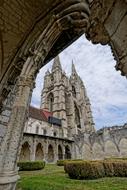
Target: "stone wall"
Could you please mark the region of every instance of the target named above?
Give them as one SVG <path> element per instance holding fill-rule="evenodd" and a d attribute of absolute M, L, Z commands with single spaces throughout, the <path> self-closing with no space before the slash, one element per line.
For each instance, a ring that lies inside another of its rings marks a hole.
<path fill-rule="evenodd" d="M 84 159 L 100 159 L 112 157 L 127 157 L 127 124 L 126 124 L 123 126 L 106 127 L 102 129 L 101 129 L 96 132 L 91 134 L 88 138 L 84 137 L 83 154 Z"/>

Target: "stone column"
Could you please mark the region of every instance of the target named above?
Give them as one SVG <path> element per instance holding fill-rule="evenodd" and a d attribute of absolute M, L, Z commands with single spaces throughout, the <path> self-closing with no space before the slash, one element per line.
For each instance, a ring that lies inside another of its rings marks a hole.
<path fill-rule="evenodd" d="M 62 151 L 63 149 L 63 161 L 65 158 L 65 146 L 64 144 Z"/>
<path fill-rule="evenodd" d="M 32 91 L 34 84 L 34 80 L 36 80 L 32 77 L 26 77 L 21 76 L 19 79 L 17 87 L 17 94 L 16 99 L 13 105 L 12 112 L 8 126 L 8 130 L 6 134 L 3 142 L 2 142 L 0 154 L 0 190 L 14 190 L 16 185 L 16 183 L 19 178 L 18 174 L 18 170 L 16 162 L 19 155 L 19 149 L 21 142 L 22 137 L 25 124 L 25 122 L 27 115 L 28 107 L 30 102 Z"/>
<path fill-rule="evenodd" d="M 48 142 L 45 142 L 44 145 L 44 159 L 47 164 L 48 161 Z"/>
<path fill-rule="evenodd" d="M 33 140 L 33 144 L 31 150 L 30 157 L 30 161 L 35 161 L 36 157 L 35 153 L 36 155 L 36 142 L 35 137 Z"/>
<path fill-rule="evenodd" d="M 59 143 L 55 142 L 55 146 L 53 147 L 54 149 L 54 163 L 56 163 L 58 159 L 58 144 Z"/>

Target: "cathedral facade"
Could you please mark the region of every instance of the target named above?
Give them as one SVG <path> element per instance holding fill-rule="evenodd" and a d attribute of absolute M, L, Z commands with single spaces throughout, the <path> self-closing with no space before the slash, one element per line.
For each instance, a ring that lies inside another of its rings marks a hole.
<path fill-rule="evenodd" d="M 82 80 L 78 75 L 75 68 L 74 64 L 72 64 L 72 72 L 70 77 L 67 77 L 65 73 L 62 69 L 58 55 L 54 60 L 51 72 L 47 71 L 44 78 L 44 84 L 41 96 L 41 104 L 39 109 L 32 107 L 29 108 L 29 117 L 25 125 L 24 135 L 22 145 L 20 156 L 20 160 L 39 160 L 43 159 L 47 162 L 55 162 L 59 159 L 82 158 L 84 157 L 82 147 L 82 142 L 84 138 L 84 134 L 92 134 L 95 130 L 91 111 L 89 98 L 87 96 L 86 90 Z"/>

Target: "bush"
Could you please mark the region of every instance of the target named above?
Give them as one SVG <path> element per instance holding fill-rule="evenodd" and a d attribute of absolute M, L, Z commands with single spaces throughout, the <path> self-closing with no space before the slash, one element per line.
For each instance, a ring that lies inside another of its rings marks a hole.
<path fill-rule="evenodd" d="M 103 177 L 114 177 L 112 176 L 121 177 L 127 177 L 127 161 L 125 160 L 106 160 L 102 161 L 67 161 L 64 166 L 64 169 L 67 174 L 68 172 L 69 177 L 75 179 L 95 179 Z"/>
<path fill-rule="evenodd" d="M 57 166 L 64 166 L 64 162 L 67 160 L 57 160 Z"/>
<path fill-rule="evenodd" d="M 127 158 L 126 157 L 120 158 L 122 157 L 108 157 L 110 158 L 105 158 L 105 160 L 114 160 L 116 161 L 119 160 L 117 161 L 122 160 L 127 160 Z"/>
<path fill-rule="evenodd" d="M 77 159 L 73 160 L 69 159 L 64 159 L 66 160 L 57 160 L 57 165 L 60 166 L 64 166 L 65 164 L 65 162 L 70 161 L 83 161 L 81 159 Z"/>
<path fill-rule="evenodd" d="M 77 179 L 96 179 L 104 176 L 104 169 L 103 164 L 102 162 L 92 161 L 70 161 L 65 163 L 65 167 L 64 167 L 66 172 L 67 172 L 70 178 Z"/>
<path fill-rule="evenodd" d="M 127 161 L 123 161 L 125 160 L 121 161 L 123 160 L 119 161 L 114 161 L 112 162 L 114 170 L 114 176 L 119 177 L 127 177 Z"/>
<path fill-rule="evenodd" d="M 44 168 L 45 166 L 45 162 L 43 161 L 19 161 L 21 162 L 17 162 L 19 163 L 17 164 L 19 168 L 19 171 L 27 171 L 40 170 Z"/>
<path fill-rule="evenodd" d="M 105 177 L 113 177 L 114 175 L 114 170 L 113 165 L 111 161 L 102 161 L 104 168 L 105 173 Z"/>

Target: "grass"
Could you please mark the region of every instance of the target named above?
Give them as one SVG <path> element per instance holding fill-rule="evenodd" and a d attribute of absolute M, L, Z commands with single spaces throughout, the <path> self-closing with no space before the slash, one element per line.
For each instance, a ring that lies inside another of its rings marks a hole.
<path fill-rule="evenodd" d="M 69 179 L 69 177 L 65 173 L 63 167 L 56 166 L 56 165 L 49 164 L 45 166 L 45 169 L 38 171 L 20 172 L 21 179 L 19 181 L 16 190 L 127 190 L 127 178 L 104 178 L 96 180 L 85 180 L 79 181 L 81 180 L 75 180 Z"/>

